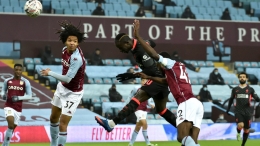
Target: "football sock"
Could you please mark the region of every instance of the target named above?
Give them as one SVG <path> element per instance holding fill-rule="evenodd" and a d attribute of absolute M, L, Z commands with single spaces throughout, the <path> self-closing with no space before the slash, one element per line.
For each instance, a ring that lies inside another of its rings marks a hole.
<path fill-rule="evenodd" d="M 59 123 L 50 123 L 50 128 L 51 142 L 51 146 L 57 146 L 57 142 L 59 130 Z"/>
<path fill-rule="evenodd" d="M 147 134 L 147 130 L 143 130 L 142 133 L 147 145 L 151 143 L 150 142 Z"/>
<path fill-rule="evenodd" d="M 245 133 L 244 131 L 243 135 L 243 139 L 242 146 L 244 146 L 248 138 L 249 134 L 250 133 Z"/>
<path fill-rule="evenodd" d="M 166 108 L 164 110 L 159 113 L 164 119 L 176 128 L 176 119 L 175 115 Z"/>
<path fill-rule="evenodd" d="M 135 141 L 138 134 L 138 132 L 134 131 L 132 134 L 132 135 L 130 143 L 131 144 L 133 145 Z"/>
<path fill-rule="evenodd" d="M 59 132 L 58 142 L 58 146 L 64 146 L 66 142 L 67 136 L 67 132 Z"/>
<path fill-rule="evenodd" d="M 131 101 L 123 108 L 113 120 L 115 124 L 117 124 L 124 119 L 130 115 L 130 114 L 134 113 L 137 108 L 140 104 L 140 103 L 134 96 Z"/>
<path fill-rule="evenodd" d="M 240 133 L 241 131 L 241 129 L 237 127 L 237 133 Z"/>
<path fill-rule="evenodd" d="M 11 138 L 12 138 L 13 129 L 10 129 L 8 128 L 5 134 L 3 145 L 4 146 L 9 146 Z"/>
<path fill-rule="evenodd" d="M 187 136 L 183 138 L 182 141 L 182 145 L 187 146 L 197 146 L 197 145 L 194 141 L 190 136 Z"/>

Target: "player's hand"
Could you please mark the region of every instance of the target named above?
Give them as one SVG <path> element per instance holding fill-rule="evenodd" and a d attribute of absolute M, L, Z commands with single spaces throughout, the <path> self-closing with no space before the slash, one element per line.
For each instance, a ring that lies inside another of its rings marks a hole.
<path fill-rule="evenodd" d="M 137 77 L 135 74 L 131 73 L 125 73 L 121 74 L 118 74 L 116 77 L 119 82 L 121 82 L 127 80 L 132 79 Z"/>
<path fill-rule="evenodd" d="M 136 72 L 138 73 L 134 73 L 134 74 L 143 79 L 148 79 L 150 77 L 145 74 L 141 72 Z"/>
<path fill-rule="evenodd" d="M 48 67 L 47 69 L 43 70 L 40 71 L 42 76 L 48 76 L 49 71 L 51 71 Z"/>
<path fill-rule="evenodd" d="M 5 100 L 7 99 L 7 97 L 4 93 L 4 95 L 2 95 L 2 99 Z"/>
<path fill-rule="evenodd" d="M 150 106 L 153 110 L 155 106 L 154 105 L 150 105 Z"/>
<path fill-rule="evenodd" d="M 135 18 L 133 25 L 134 29 L 133 33 L 135 38 L 139 37 L 139 31 L 140 25 L 139 20 L 136 20 Z"/>
<path fill-rule="evenodd" d="M 12 96 L 12 101 L 15 102 L 19 101 L 19 97 L 17 96 Z"/>

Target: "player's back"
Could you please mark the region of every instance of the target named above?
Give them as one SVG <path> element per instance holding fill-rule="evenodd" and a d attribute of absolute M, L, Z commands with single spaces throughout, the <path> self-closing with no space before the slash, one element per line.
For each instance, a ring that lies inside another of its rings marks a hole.
<path fill-rule="evenodd" d="M 190 82 L 188 75 L 186 71 L 185 65 L 179 62 L 175 62 L 175 63 L 172 68 L 173 69 L 169 69 L 165 70 L 165 72 L 167 80 L 170 90 L 173 95 L 175 99 L 178 104 L 187 100 L 195 97 L 192 92 L 192 90 Z"/>
<path fill-rule="evenodd" d="M 70 90 L 74 92 L 77 92 L 82 91 L 83 87 L 85 72 L 85 68 L 86 64 L 85 61 L 84 56 L 81 49 L 78 47 L 76 51 L 71 54 L 68 53 L 66 48 L 63 49 L 62 56 L 62 63 L 63 67 L 62 71 L 62 75 L 66 75 L 71 67 L 72 71 L 76 73 L 75 75 L 69 83 L 62 83 L 64 87 L 65 87 Z M 72 69 L 75 67 L 75 63 L 76 64 L 80 64 L 80 66 L 78 70 Z M 70 66 L 73 65 L 74 65 L 74 66 Z"/>

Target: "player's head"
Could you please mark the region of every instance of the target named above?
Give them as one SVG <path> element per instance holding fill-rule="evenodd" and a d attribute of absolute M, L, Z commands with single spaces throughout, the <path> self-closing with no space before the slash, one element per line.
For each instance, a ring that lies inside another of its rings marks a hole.
<path fill-rule="evenodd" d="M 115 39 L 115 44 L 118 49 L 122 52 L 124 53 L 128 53 L 133 47 L 133 43 L 131 38 L 126 34 L 125 33 L 121 33 L 117 35 Z"/>
<path fill-rule="evenodd" d="M 22 70 L 23 68 L 22 64 L 15 64 L 14 67 L 14 77 L 16 78 L 20 78 L 22 74 Z"/>
<path fill-rule="evenodd" d="M 240 72 L 238 75 L 238 77 L 240 84 L 245 84 L 247 82 L 248 78 L 247 74 L 244 72 Z"/>
<path fill-rule="evenodd" d="M 61 29 L 56 32 L 60 35 L 59 36 L 60 40 L 66 45 L 68 50 L 71 52 L 75 51 L 78 46 L 78 44 L 84 41 L 85 37 L 84 36 L 85 33 L 80 31 L 79 28 L 71 24 L 71 23 L 67 21 L 63 21 L 59 24 L 61 27 Z"/>
<path fill-rule="evenodd" d="M 147 81 L 147 79 L 145 79 L 141 78 L 141 85 L 144 86 L 144 85 Z"/>
<path fill-rule="evenodd" d="M 171 58 L 171 57 L 169 53 L 167 52 L 160 52 L 159 55 L 160 55 L 164 58 L 172 59 Z M 161 63 L 157 63 L 157 66 L 163 71 L 165 68 Z"/>

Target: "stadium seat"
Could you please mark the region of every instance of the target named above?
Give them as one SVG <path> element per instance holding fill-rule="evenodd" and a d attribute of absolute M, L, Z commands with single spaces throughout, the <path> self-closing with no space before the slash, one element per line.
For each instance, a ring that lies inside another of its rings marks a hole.
<path fill-rule="evenodd" d="M 151 9 L 152 7 L 152 0 L 143 0 L 143 7 L 146 9 Z"/>
<path fill-rule="evenodd" d="M 191 60 L 190 63 L 191 64 L 195 67 L 199 66 L 198 65 L 197 61 Z"/>
<path fill-rule="evenodd" d="M 127 12 L 131 11 L 131 6 L 128 4 L 123 3 L 122 5 L 121 3 L 121 10 L 123 10 Z M 115 4 L 114 7 L 115 9 Z M 119 6 L 118 5 L 118 7 L 119 7 Z"/>
<path fill-rule="evenodd" d="M 138 10 L 139 6 L 135 4 L 131 4 L 130 6 L 132 11 L 136 12 Z"/>
<path fill-rule="evenodd" d="M 259 21 L 258 17 L 251 17 L 251 21 L 255 21 L 258 22 Z"/>
<path fill-rule="evenodd" d="M 221 8 L 214 8 L 214 13 L 217 15 L 221 16 L 223 12 L 222 12 Z"/>
<path fill-rule="evenodd" d="M 37 65 L 42 65 L 43 63 L 42 64 L 41 58 L 33 58 L 34 64 Z"/>
<path fill-rule="evenodd" d="M 91 15 L 91 12 L 88 10 L 82 10 L 82 15 Z"/>
<path fill-rule="evenodd" d="M 209 0 L 209 5 L 208 6 L 213 8 L 216 7 L 217 4 L 216 1 L 212 0 Z"/>
<path fill-rule="evenodd" d="M 78 9 L 79 7 L 78 8 L 78 3 L 75 1 L 69 1 L 69 5 L 70 9 Z"/>
<path fill-rule="evenodd" d="M 99 97 L 101 102 L 109 102 L 110 100 L 109 101 L 109 96 L 107 95 L 102 95 Z"/>
<path fill-rule="evenodd" d="M 123 84 L 116 79 L 116 78 L 112 78 L 112 83 L 117 84 Z"/>
<path fill-rule="evenodd" d="M 238 85 L 239 84 L 239 80 L 237 79 L 232 79 L 232 80 L 231 84 L 234 85 Z"/>
<path fill-rule="evenodd" d="M 237 62 L 234 62 L 234 66 L 235 68 L 242 67 L 243 67 L 243 63 L 239 61 L 235 61 Z"/>
<path fill-rule="evenodd" d="M 88 8 L 86 3 L 84 2 L 79 2 L 78 5 L 78 9 L 83 10 L 90 10 L 91 9 L 92 10 L 96 8 L 94 7 L 95 8 Z"/>
<path fill-rule="evenodd" d="M 13 7 L 13 12 L 16 13 L 24 13 L 24 12 L 23 8 L 19 7 Z M 1 7 L 0 10 L 1 12 Z"/>
<path fill-rule="evenodd" d="M 202 7 L 201 6 L 198 10 L 200 15 L 202 15 L 207 13 L 206 8 Z M 197 17 L 196 16 L 196 18 L 197 18 Z"/>
<path fill-rule="evenodd" d="M 113 66 L 114 65 L 114 61 L 111 59 L 105 59 L 105 65 L 109 66 Z"/>
<path fill-rule="evenodd" d="M 18 0 L 10 0 L 10 6 L 14 6 L 13 7 L 17 6 L 18 7 L 19 5 L 20 7 L 19 2 Z"/>
<path fill-rule="evenodd" d="M 122 62 L 124 66 L 132 66 L 131 61 L 128 59 L 122 59 Z"/>
<path fill-rule="evenodd" d="M 201 5 L 200 0 L 193 0 L 193 6 L 200 7 Z"/>
<path fill-rule="evenodd" d="M 125 11 L 117 11 L 117 16 L 125 17 L 126 15 Z"/>
<path fill-rule="evenodd" d="M 112 4 L 114 5 L 111 4 L 112 8 L 110 9 L 106 9 L 109 10 L 117 10 L 118 11 L 125 10 L 123 7 L 123 10 L 121 4 L 117 3 Z M 130 6 L 128 6 L 128 9 L 130 9 Z M 127 6 L 126 5 L 126 7 L 127 7 Z"/>
<path fill-rule="evenodd" d="M 248 68 L 246 67 L 251 67 L 251 63 L 249 62 L 243 62 L 243 67 Z"/>
<path fill-rule="evenodd" d="M 224 79 L 225 84 L 227 85 L 231 85 L 232 84 L 232 80 L 228 79 Z"/>
<path fill-rule="evenodd" d="M 123 63 L 121 59 L 114 59 L 114 65 L 117 66 L 123 66 Z"/>
<path fill-rule="evenodd" d="M 224 2 L 222 1 L 216 1 L 216 6 L 220 8 L 224 7 Z"/>
<path fill-rule="evenodd" d="M 11 6 L 9 0 L 1 0 L 0 2 L 2 6 Z"/>
<path fill-rule="evenodd" d="M 75 15 L 82 15 L 82 11 L 80 10 L 74 10 L 73 13 Z M 89 13 L 90 13 L 90 12 L 89 11 Z"/>
<path fill-rule="evenodd" d="M 103 84 L 103 82 L 102 78 L 94 78 L 94 83 L 97 84 Z"/>
<path fill-rule="evenodd" d="M 149 18 L 153 17 L 152 13 L 147 13 L 144 15 L 148 18 Z"/>
<path fill-rule="evenodd" d="M 208 7 L 208 4 L 209 6 L 208 0 L 200 0 L 200 6 L 204 7 Z"/>
<path fill-rule="evenodd" d="M 191 84 L 194 85 L 199 85 L 199 83 L 198 79 L 194 78 L 190 79 Z"/>
<path fill-rule="evenodd" d="M 4 6 L 4 12 L 11 13 L 13 13 L 13 7 L 11 6 Z"/>
<path fill-rule="evenodd" d="M 112 84 L 112 80 L 109 78 L 103 78 L 103 83 L 106 84 Z"/>
<path fill-rule="evenodd" d="M 206 8 L 207 14 L 212 15 L 216 14 L 215 13 L 213 8 Z"/>
<path fill-rule="evenodd" d="M 95 9 L 96 8 L 96 4 L 91 2 L 87 2 L 89 3 L 86 3 L 87 8 L 90 9 Z M 83 3 L 83 2 L 82 1 L 82 3 Z M 81 3 L 80 2 L 80 4 L 81 4 Z M 103 5 L 102 4 L 102 6 L 103 6 Z"/>
<path fill-rule="evenodd" d="M 206 66 L 209 67 L 214 67 L 214 63 L 211 61 L 206 61 Z"/>
<path fill-rule="evenodd" d="M 94 84 L 94 82 L 93 78 L 89 78 L 88 81 L 90 84 Z"/>
<path fill-rule="evenodd" d="M 108 16 L 118 16 L 117 12 L 115 11 L 109 11 L 108 14 Z"/>
<path fill-rule="evenodd" d="M 184 0 L 177 0 L 175 1 L 177 5 L 178 6 L 184 6 L 185 5 Z"/>
<path fill-rule="evenodd" d="M 204 85 L 202 84 L 207 84 L 207 80 L 205 79 L 199 78 L 201 79 L 198 79 L 199 84 Z"/>
<path fill-rule="evenodd" d="M 108 3 L 104 3 L 102 6 L 104 10 L 113 10 L 114 6 L 113 8 L 113 5 Z M 114 9 L 117 10 L 119 9 Z"/>
<path fill-rule="evenodd" d="M 59 10 L 57 7 L 55 10 L 54 8 L 54 13 L 57 14 L 64 14 L 64 9 L 59 8 Z"/>
<path fill-rule="evenodd" d="M 154 120 L 155 118 L 154 114 L 148 113 L 147 115 L 147 119 L 150 120 Z"/>
<path fill-rule="evenodd" d="M 64 10 L 64 14 L 69 15 L 73 15 L 74 14 L 72 9 L 67 8 L 65 9 Z"/>
<path fill-rule="evenodd" d="M 257 62 L 251 62 L 251 67 L 256 68 L 260 67 L 259 66 Z"/>
<path fill-rule="evenodd" d="M 57 1 L 51 1 L 51 8 L 54 9 L 60 9 L 61 7 L 60 8 L 60 3 Z"/>
<path fill-rule="evenodd" d="M 236 68 L 237 73 L 244 72 L 244 68 L 243 67 L 240 67 Z"/>
<path fill-rule="evenodd" d="M 205 61 L 197 61 L 197 65 L 200 67 L 206 67 L 206 65 Z"/>

